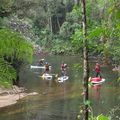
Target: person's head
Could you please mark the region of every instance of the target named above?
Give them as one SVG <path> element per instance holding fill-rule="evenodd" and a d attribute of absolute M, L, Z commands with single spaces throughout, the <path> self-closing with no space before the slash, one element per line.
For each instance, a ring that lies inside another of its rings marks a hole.
<path fill-rule="evenodd" d="M 44 63 L 47 65 L 48 63 L 49 62 Z"/>
<path fill-rule="evenodd" d="M 99 66 L 99 63 L 97 61 L 96 66 Z"/>

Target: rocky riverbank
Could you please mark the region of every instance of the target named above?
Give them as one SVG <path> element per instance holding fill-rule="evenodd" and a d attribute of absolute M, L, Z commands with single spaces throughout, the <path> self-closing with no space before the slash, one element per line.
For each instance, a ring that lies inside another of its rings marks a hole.
<path fill-rule="evenodd" d="M 3 107 L 17 103 L 17 101 L 29 95 L 37 95 L 38 93 L 37 92 L 27 93 L 25 88 L 21 87 L 13 86 L 12 88 L 8 89 L 6 89 L 0 88 L 0 107 Z"/>

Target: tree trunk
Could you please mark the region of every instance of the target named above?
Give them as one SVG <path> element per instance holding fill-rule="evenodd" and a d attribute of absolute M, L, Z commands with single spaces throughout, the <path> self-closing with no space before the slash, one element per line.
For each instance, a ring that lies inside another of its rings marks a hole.
<path fill-rule="evenodd" d="M 49 18 L 49 29 L 52 34 L 53 31 L 52 24 L 51 15 Z"/>
<path fill-rule="evenodd" d="M 83 39 L 84 37 L 83 41 L 84 45 L 83 52 L 83 59 L 84 71 L 83 75 L 84 85 L 84 102 L 88 101 L 88 85 L 89 71 L 88 55 L 88 49 L 86 35 L 87 35 L 87 31 L 86 27 L 87 29 L 86 24 L 86 1 L 84 0 L 82 0 L 82 19 L 83 33 Z M 88 120 L 88 114 L 89 114 L 88 110 L 88 106 L 89 105 L 85 104 L 85 114 L 84 112 L 85 116 L 84 120 Z"/>
<path fill-rule="evenodd" d="M 22 64 L 22 62 L 20 61 L 15 60 L 13 64 L 12 65 L 16 71 L 16 79 L 13 79 L 13 85 L 15 85 L 19 86 L 19 79 L 20 81 L 19 76 L 20 68 Z"/>
<path fill-rule="evenodd" d="M 57 15 L 57 22 L 59 31 L 60 29 L 60 25 L 59 20 Z"/>

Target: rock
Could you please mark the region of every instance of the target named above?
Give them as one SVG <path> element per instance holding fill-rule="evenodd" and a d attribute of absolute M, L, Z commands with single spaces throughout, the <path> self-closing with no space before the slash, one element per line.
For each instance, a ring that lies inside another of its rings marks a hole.
<path fill-rule="evenodd" d="M 25 91 L 26 89 L 22 87 L 14 86 L 10 89 L 4 89 L 0 88 L 0 107 L 3 107 L 14 104 L 18 101 L 17 100 L 21 99 L 29 95 L 37 95 L 38 93 L 37 92 L 27 93 Z"/>

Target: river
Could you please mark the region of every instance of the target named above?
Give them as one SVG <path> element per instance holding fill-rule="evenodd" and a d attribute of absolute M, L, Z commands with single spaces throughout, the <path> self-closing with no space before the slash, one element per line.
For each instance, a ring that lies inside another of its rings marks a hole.
<path fill-rule="evenodd" d="M 12 105 L 2 108 L 0 108 L 0 120 L 77 120 L 77 114 L 78 116 L 80 110 L 80 106 L 83 102 L 83 97 L 81 94 L 83 90 L 82 79 L 82 64 L 81 57 L 79 56 L 55 56 L 52 55 L 48 56 L 44 56 L 45 60 L 51 64 L 52 68 L 51 73 L 55 73 L 59 75 L 61 74 L 60 71 L 60 65 L 62 61 L 65 61 L 68 65 L 69 67 L 67 73 L 69 77 L 69 79 L 63 83 L 58 83 L 51 81 L 42 80 L 41 76 L 43 71 L 42 69 L 30 69 L 30 65 L 28 65 L 24 66 L 20 73 L 20 85 L 26 88 L 28 93 L 29 92 L 35 92 L 39 93 L 38 95 L 34 96 L 28 96 L 17 102 L 16 104 Z M 117 77 L 117 73 L 116 72 L 112 72 L 112 70 L 110 66 L 103 66 L 101 67 L 102 71 L 102 76 L 107 80 L 101 85 L 89 87 L 89 98 L 92 104 L 93 112 L 94 115 L 102 114 L 107 115 L 111 109 L 115 107 L 115 106 L 119 106 L 120 96 L 120 90 L 119 86 L 116 82 Z M 34 58 L 33 65 L 36 65 L 38 60 L 44 57 L 38 56 Z M 90 75 L 93 76 L 94 74 L 93 69 L 95 64 L 91 62 L 90 65 L 91 70 Z M 75 66 L 80 63 L 81 66 L 79 70 L 76 70 Z M 120 113 L 118 113 L 118 114 L 120 118 Z M 116 120 L 118 120 L 117 117 Z"/>

